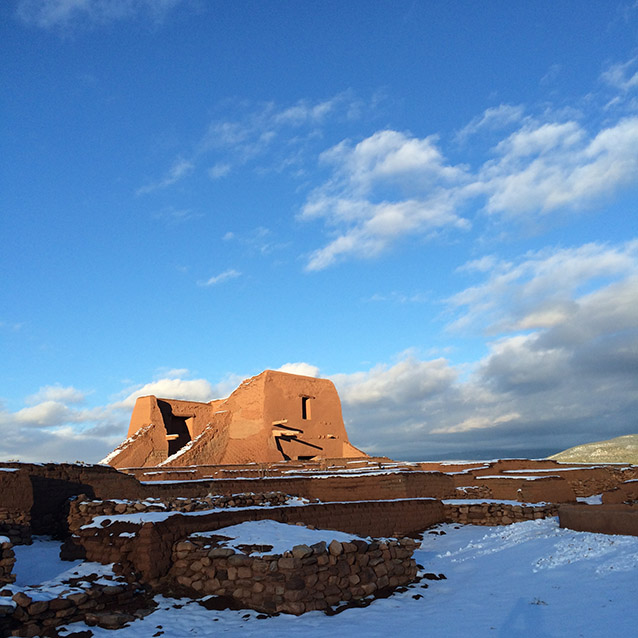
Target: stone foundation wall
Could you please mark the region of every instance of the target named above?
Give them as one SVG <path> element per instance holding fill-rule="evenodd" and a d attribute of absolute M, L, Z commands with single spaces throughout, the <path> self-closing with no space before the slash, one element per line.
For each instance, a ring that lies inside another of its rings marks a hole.
<path fill-rule="evenodd" d="M 362 536 L 383 537 L 401 537 L 415 534 L 445 520 L 442 502 L 432 499 L 406 499 L 393 501 L 370 501 L 339 503 L 320 503 L 297 506 L 220 510 L 195 516 L 177 513 L 162 520 L 145 522 L 107 519 L 96 522 L 94 526 L 78 530 L 76 542 L 84 548 L 87 560 L 105 563 L 121 563 L 125 572 L 136 572 L 142 574 L 144 581 L 153 584 L 168 573 L 171 566 L 172 545 L 196 532 L 214 530 L 248 521 L 270 519 L 284 523 L 301 523 L 321 529 L 334 529 Z"/>
<path fill-rule="evenodd" d="M 15 562 L 15 556 L 13 550 L 13 543 L 6 537 L 0 535 L 0 585 L 12 583 L 15 581 L 15 576 L 13 573 L 13 569 Z"/>
<path fill-rule="evenodd" d="M 31 544 L 31 520 L 29 511 L 19 510 L 9 510 L 0 507 L 0 535 L 8 537 L 14 545 Z"/>
<path fill-rule="evenodd" d="M 308 611 L 325 609 L 340 602 L 363 598 L 381 590 L 406 584 L 416 579 L 417 567 L 412 555 L 417 543 L 411 539 L 370 543 L 360 540 L 345 542 L 332 541 L 327 547 L 324 541 L 311 546 L 299 545 L 284 553 L 253 557 L 225 548 L 214 547 L 210 540 L 192 538 L 174 545 L 172 555 L 173 565 L 168 576 L 168 583 L 188 591 L 195 597 L 208 595 L 229 596 L 242 606 L 269 613 L 284 612 L 298 615 Z"/>
<path fill-rule="evenodd" d="M 158 512 L 171 511 L 184 512 L 201 511 L 221 508 L 267 506 L 279 506 L 285 504 L 291 496 L 276 492 L 262 494 L 248 493 L 225 496 L 208 495 L 202 498 L 194 497 L 154 498 L 150 497 L 144 500 L 87 500 L 86 495 L 80 495 L 69 502 L 68 527 L 70 532 L 75 533 L 83 526 L 89 523 L 97 516 L 115 516 L 125 514 L 134 514 L 146 512 Z"/>
<path fill-rule="evenodd" d="M 535 506 L 498 503 L 455 504 L 447 502 L 444 506 L 444 513 L 448 522 L 463 524 L 484 525 L 489 526 L 506 525 L 523 521 L 545 518 L 558 515 L 558 506 L 553 504 Z"/>
<path fill-rule="evenodd" d="M 21 469 L 15 468 L 0 468 L 0 536 L 8 536 L 13 544 L 27 544 L 31 542 L 31 510 L 33 503 L 32 487 L 28 473 Z"/>
<path fill-rule="evenodd" d="M 138 583 L 115 582 L 111 584 L 103 584 L 85 583 L 85 588 L 71 587 L 72 592 L 44 599 L 40 596 L 34 597 L 28 591 L 16 593 L 12 598 L 13 612 L 6 615 L 0 624 L 0 632 L 3 624 L 5 632 L 0 635 L 35 637 L 45 635 L 58 635 L 54 633 L 45 633 L 60 625 L 81 621 L 111 629 L 117 629 L 147 612 L 135 613 L 135 609 L 143 609 L 149 605 L 146 594 Z"/>

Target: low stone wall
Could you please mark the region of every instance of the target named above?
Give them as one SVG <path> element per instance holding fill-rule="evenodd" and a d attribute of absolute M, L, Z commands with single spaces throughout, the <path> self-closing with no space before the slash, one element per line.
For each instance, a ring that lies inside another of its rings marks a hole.
<path fill-rule="evenodd" d="M 31 510 L 33 503 L 33 498 L 31 482 L 28 473 L 18 468 L 6 468 L 0 467 L 0 535 L 9 537 L 13 544 L 27 544 L 31 542 Z"/>
<path fill-rule="evenodd" d="M 0 534 L 9 538 L 14 545 L 31 544 L 31 521 L 29 512 L 22 510 L 11 510 L 0 508 Z"/>
<path fill-rule="evenodd" d="M 451 498 L 466 499 L 489 499 L 493 498 L 492 493 L 488 486 L 483 484 L 483 485 L 457 487 L 454 494 Z"/>
<path fill-rule="evenodd" d="M 160 512 L 167 511 L 188 512 L 209 510 L 219 508 L 266 506 L 277 506 L 284 505 L 291 497 L 285 494 L 276 492 L 270 492 L 261 494 L 251 493 L 236 494 L 227 496 L 220 496 L 208 495 L 202 498 L 196 497 L 150 498 L 143 500 L 88 500 L 85 495 L 80 495 L 69 502 L 68 526 L 71 533 L 75 532 L 98 516 L 111 516 L 149 512 Z"/>
<path fill-rule="evenodd" d="M 12 613 L 4 617 L 5 635 L 32 637 L 44 635 L 58 635 L 54 633 L 46 633 L 63 624 L 81 621 L 111 629 L 116 629 L 148 613 L 149 601 L 145 592 L 138 583 L 116 582 L 109 584 L 99 584 L 84 582 L 68 588 L 67 593 L 46 598 L 39 591 L 37 596 L 28 590 L 17 593 L 12 597 L 13 609 Z"/>
<path fill-rule="evenodd" d="M 191 537 L 174 545 L 172 555 L 173 565 L 168 576 L 168 586 L 177 586 L 195 597 L 208 595 L 229 596 L 240 606 L 268 613 L 285 612 L 298 615 L 308 611 L 325 609 L 340 602 L 363 598 L 385 588 L 394 588 L 414 581 L 418 572 L 412 554 L 418 543 L 409 538 L 384 542 L 354 540 L 350 542 L 332 541 L 327 547 L 325 541 L 312 545 L 298 545 L 283 554 L 252 556 L 234 552 L 231 548 L 215 547 L 211 540 Z"/>
<path fill-rule="evenodd" d="M 15 575 L 13 574 L 13 570 L 15 562 L 15 556 L 13 550 L 13 545 L 9 538 L 0 535 L 0 585 L 12 583 L 15 581 Z"/>
<path fill-rule="evenodd" d="M 638 506 L 626 505 L 596 505 L 578 504 L 576 505 L 560 505 L 558 512 L 560 526 L 578 531 L 609 534 L 617 534 L 638 536 Z"/>
<path fill-rule="evenodd" d="M 452 503 L 448 501 L 444 503 L 444 513 L 447 521 L 462 524 L 484 525 L 488 526 L 507 525 L 518 522 L 546 518 L 558 515 L 558 506 L 553 504 L 541 505 L 517 505 L 505 503 L 495 503 L 479 502 L 471 504 L 467 503 Z"/>
<path fill-rule="evenodd" d="M 93 525 L 79 530 L 75 540 L 83 547 L 87 560 L 105 563 L 120 563 L 124 572 L 136 572 L 141 574 L 146 582 L 152 585 L 168 573 L 171 566 L 172 545 L 196 532 L 215 530 L 247 521 L 270 519 L 285 523 L 301 523 L 321 529 L 332 529 L 364 536 L 381 537 L 400 537 L 416 534 L 433 525 L 444 521 L 443 504 L 436 499 L 403 499 L 392 501 L 369 501 L 338 503 L 318 503 L 299 506 L 221 510 L 194 515 L 176 513 L 159 520 L 160 514 L 150 516 L 157 519 L 140 522 L 139 518 L 122 516 L 117 519 L 96 519 Z"/>

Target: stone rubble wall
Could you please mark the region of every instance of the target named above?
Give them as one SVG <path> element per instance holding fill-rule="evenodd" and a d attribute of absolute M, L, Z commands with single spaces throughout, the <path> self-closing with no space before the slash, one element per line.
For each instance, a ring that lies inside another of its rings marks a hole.
<path fill-rule="evenodd" d="M 8 537 L 14 545 L 31 544 L 31 519 L 29 511 L 19 510 L 11 510 L 0 507 L 0 535 Z"/>
<path fill-rule="evenodd" d="M 39 591 L 37 596 L 28 590 L 19 592 L 12 596 L 13 611 L 2 619 L 5 633 L 0 635 L 30 637 L 55 634 L 43 633 L 61 625 L 81 621 L 111 629 L 115 629 L 144 615 L 148 606 L 147 595 L 138 583 L 114 582 L 110 584 L 98 584 L 88 582 L 80 583 L 69 593 L 44 599 Z"/>
<path fill-rule="evenodd" d="M 148 498 L 144 500 L 90 500 L 84 495 L 80 495 L 69 503 L 68 525 L 70 533 L 75 533 L 83 526 L 89 524 L 96 516 L 112 516 L 150 512 L 162 512 L 169 511 L 186 512 L 201 511 L 221 508 L 267 506 L 277 506 L 284 505 L 291 497 L 285 494 L 276 492 L 266 493 L 246 493 L 223 496 L 208 495 L 203 497 Z"/>
<path fill-rule="evenodd" d="M 327 547 L 325 541 L 312 545 L 298 545 L 283 554 L 256 556 L 235 553 L 233 549 L 212 546 L 211 539 L 191 538 L 174 544 L 172 554 L 173 564 L 167 579 L 167 586 L 187 591 L 194 597 L 213 595 L 231 597 L 241 606 L 269 613 L 284 612 L 298 615 L 313 610 L 323 610 L 340 602 L 360 599 L 387 588 L 393 588 L 410 583 L 417 577 L 417 567 L 412 555 L 418 543 L 408 538 L 383 542 L 356 540 L 343 543 L 333 540 Z"/>
<path fill-rule="evenodd" d="M 248 521 L 269 519 L 284 523 L 300 523 L 320 529 L 334 529 L 362 536 L 383 537 L 400 537 L 415 534 L 445 520 L 442 503 L 434 499 L 404 499 L 393 501 L 370 501 L 335 503 L 314 503 L 301 506 L 266 507 L 214 511 L 193 516 L 186 514 L 176 513 L 160 521 L 149 521 L 145 523 L 105 519 L 98 525 L 78 530 L 75 540 L 84 550 L 87 560 L 105 563 L 120 563 L 124 573 L 132 572 L 139 573 L 146 583 L 153 585 L 169 572 L 171 565 L 172 544 L 197 532 L 214 530 Z"/>
<path fill-rule="evenodd" d="M 15 556 L 12 542 L 6 537 L 0 535 L 0 585 L 4 585 L 12 583 L 15 581 L 15 575 L 13 574 L 13 570 L 15 562 Z"/>
<path fill-rule="evenodd" d="M 501 503 L 453 504 L 444 502 L 444 512 L 447 521 L 462 524 L 484 525 L 488 526 L 507 525 L 518 522 L 546 518 L 558 515 L 558 506 L 554 504 L 540 505 L 517 505 Z"/>
<path fill-rule="evenodd" d="M 31 482 L 28 474 L 23 468 L 0 468 L 0 535 L 9 537 L 13 544 L 29 544 L 31 540 L 31 509 L 33 505 L 33 494 Z"/>

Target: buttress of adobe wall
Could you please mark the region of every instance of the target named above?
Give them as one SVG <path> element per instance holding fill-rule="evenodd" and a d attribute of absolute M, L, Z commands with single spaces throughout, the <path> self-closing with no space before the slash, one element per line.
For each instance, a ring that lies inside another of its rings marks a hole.
<path fill-rule="evenodd" d="M 162 466 L 189 466 L 216 463 L 225 455 L 228 446 L 229 434 L 230 412 L 216 412 L 210 417 L 210 421 L 192 441 L 164 462 Z"/>

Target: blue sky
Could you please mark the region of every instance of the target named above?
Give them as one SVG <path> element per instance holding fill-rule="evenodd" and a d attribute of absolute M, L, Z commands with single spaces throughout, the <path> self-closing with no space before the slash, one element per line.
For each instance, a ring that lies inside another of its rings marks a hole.
<path fill-rule="evenodd" d="M 638 432 L 638 3 L 583 3 L 439 2 L 207 2 L 203 0 L 13 0 L 0 6 L 2 98 L 0 349 L 0 459 L 98 461 L 123 439 L 135 396 L 145 394 L 205 401 L 227 395 L 244 378 L 271 367 L 330 378 L 337 384 L 351 441 L 368 452 L 404 459 L 546 455 L 573 445 Z"/>

